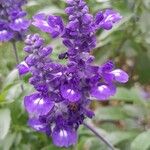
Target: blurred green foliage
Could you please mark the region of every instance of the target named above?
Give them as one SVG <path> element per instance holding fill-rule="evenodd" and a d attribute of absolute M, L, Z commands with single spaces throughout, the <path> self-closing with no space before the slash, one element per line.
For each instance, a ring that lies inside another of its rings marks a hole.
<path fill-rule="evenodd" d="M 150 97 L 146 99 L 143 95 L 146 93 L 150 95 L 150 25 L 150 0 L 86 0 L 92 13 L 94 14 L 99 10 L 107 8 L 112 8 L 118 10 L 123 16 L 123 20 L 110 31 L 99 31 L 97 38 L 98 43 L 96 48 L 93 52 L 96 58 L 96 62 L 100 64 L 108 59 L 114 60 L 117 66 L 120 67 L 128 72 L 130 76 L 130 81 L 123 87 L 118 87 L 118 91 L 116 95 L 110 99 L 111 101 L 102 103 L 94 102 L 91 107 L 95 112 L 95 118 L 91 121 L 88 122 L 93 125 L 95 129 L 107 138 L 116 148 L 116 150 L 150 150 Z M 56 147 L 52 145 L 51 139 L 40 133 L 35 132 L 27 126 L 27 116 L 23 106 L 23 97 L 34 90 L 28 83 L 28 76 L 23 77 L 23 82 L 25 89 L 24 93 L 21 92 L 20 87 L 20 82 L 18 79 L 18 74 L 15 68 L 16 65 L 11 43 L 0 43 L 0 150 L 64 150 L 66 149 Z M 28 5 L 24 8 L 29 12 L 28 17 L 31 18 L 36 12 L 44 12 L 48 14 L 54 14 L 61 15 L 66 20 L 67 16 L 64 14 L 65 0 L 29 0 Z M 77 145 L 68 149 L 69 150 L 108 150 L 107 146 L 93 135 L 89 130 L 81 126 L 79 130 L 79 140 Z M 47 34 L 40 33 L 46 40 L 46 42 L 51 44 L 54 48 L 53 59 L 57 59 L 58 53 L 65 50 L 62 46 L 59 40 L 52 41 Z M 26 54 L 23 51 L 23 43 L 19 42 L 18 41 L 17 46 L 20 59 L 22 61 Z M 34 33 L 39 31 L 32 26 L 29 31 Z"/>

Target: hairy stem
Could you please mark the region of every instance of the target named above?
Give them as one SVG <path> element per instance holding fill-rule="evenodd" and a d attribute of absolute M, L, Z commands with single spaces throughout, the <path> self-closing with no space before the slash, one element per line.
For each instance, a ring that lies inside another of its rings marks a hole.
<path fill-rule="evenodd" d="M 115 150 L 114 146 L 105 138 L 99 133 L 91 126 L 88 124 L 84 122 L 83 121 L 83 125 L 90 130 L 102 141 L 111 149 L 109 150 Z"/>
<path fill-rule="evenodd" d="M 17 65 L 21 62 L 19 62 L 19 57 L 17 51 L 16 42 L 14 41 L 13 40 L 12 44 L 15 57 L 16 61 L 16 65 Z M 21 82 L 21 87 L 22 93 L 24 90 L 24 88 Z M 22 78 L 19 74 L 19 80 L 22 81 Z"/>

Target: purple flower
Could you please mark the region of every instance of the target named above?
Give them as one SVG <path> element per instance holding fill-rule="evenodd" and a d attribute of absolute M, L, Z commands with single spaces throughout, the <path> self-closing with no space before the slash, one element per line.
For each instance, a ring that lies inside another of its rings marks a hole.
<path fill-rule="evenodd" d="M 101 28 L 108 30 L 110 30 L 113 26 L 113 24 L 121 20 L 122 18 L 122 16 L 117 12 L 113 10 L 109 9 L 108 9 L 103 12 L 101 11 L 97 13 L 95 19 L 95 23 L 98 29 Z"/>
<path fill-rule="evenodd" d="M 13 38 L 13 33 L 8 31 L 5 29 L 4 29 L 0 31 L 0 41 L 8 41 Z"/>
<path fill-rule="evenodd" d="M 127 73 L 120 69 L 116 69 L 116 70 L 111 71 L 111 75 L 112 73 L 114 75 L 114 79 L 118 82 L 122 83 L 126 83 L 128 81 L 128 77 L 129 78 Z"/>
<path fill-rule="evenodd" d="M 43 122 L 36 118 L 30 118 L 28 121 L 28 125 L 34 129 L 35 130 L 42 132 L 46 132 L 48 129 L 51 133 L 50 128 L 47 127 L 47 123 L 45 122 Z"/>
<path fill-rule="evenodd" d="M 28 80 L 34 87 L 37 92 L 25 97 L 24 101 L 25 107 L 29 115 L 28 125 L 35 130 L 46 134 L 52 137 L 52 140 L 55 145 L 61 147 L 68 147 L 77 143 L 77 130 L 86 118 L 91 118 L 94 116 L 94 112 L 88 108 L 92 99 L 95 98 L 99 101 L 107 100 L 116 93 L 116 82 L 123 83 L 128 82 L 128 75 L 122 69 L 114 69 L 115 67 L 112 61 L 109 61 L 100 66 L 93 64 L 94 58 L 90 53 L 96 46 L 96 38 L 95 34 L 98 28 L 110 29 L 114 23 L 120 20 L 120 15 L 116 12 L 109 9 L 103 12 L 99 12 L 94 19 L 93 15 L 90 14 L 86 3 L 82 0 L 67 0 L 68 6 L 65 10 L 69 17 L 69 21 L 65 26 L 61 18 L 61 17 L 51 15 L 47 16 L 44 14 L 39 14 L 34 17 L 33 25 L 50 34 L 54 38 L 58 36 L 62 39 L 62 43 L 66 46 L 66 51 L 58 56 L 59 59 L 67 59 L 66 64 L 62 64 L 57 61 L 52 60 L 50 56 L 53 52 L 51 45 L 45 45 L 44 40 L 38 34 L 28 35 L 25 41 L 25 46 L 24 51 L 28 54 L 24 62 L 26 63 L 18 65 L 19 73 L 24 74 L 30 72 L 32 77 Z"/>
<path fill-rule="evenodd" d="M 47 17 L 45 14 L 38 14 L 33 17 L 34 21 L 32 24 L 37 27 L 41 29 L 41 30 L 45 32 L 50 33 L 50 35 L 53 37 L 51 38 L 55 38 L 59 35 L 60 35 L 63 30 L 64 27 L 63 22 L 61 18 L 62 17 L 57 16 L 53 16 L 51 15 Z"/>
<path fill-rule="evenodd" d="M 102 85 L 98 85 L 98 86 L 92 88 L 91 92 L 91 96 L 92 96 L 98 99 L 99 100 L 108 100 L 109 97 L 114 95 L 116 91 L 116 88 L 112 85 L 100 84 Z"/>
<path fill-rule="evenodd" d="M 48 114 L 54 106 L 54 104 L 49 98 L 42 96 L 38 93 L 36 93 L 29 96 L 26 96 L 24 100 L 24 104 L 26 109 L 28 113 L 33 115 L 34 116 L 43 116 Z"/>
<path fill-rule="evenodd" d="M 26 61 L 24 61 L 20 63 L 17 67 L 20 75 L 23 75 L 29 72 L 29 66 L 24 62 Z"/>
<path fill-rule="evenodd" d="M 13 40 L 22 40 L 23 37 L 25 33 L 30 25 L 30 21 L 26 19 L 25 20 L 26 13 L 22 10 L 22 6 L 26 3 L 26 0 L 8 0 L 7 2 L 3 0 L 1 0 L 0 3 L 0 19 L 0 42 L 3 42 Z"/>
<path fill-rule="evenodd" d="M 56 128 L 58 127 L 54 128 L 53 133 L 52 131 L 52 136 L 53 142 L 56 146 L 63 147 L 68 147 L 72 145 L 76 144 L 77 140 L 77 135 L 76 131 L 71 128 L 67 127 L 61 128 Z"/>
<path fill-rule="evenodd" d="M 63 97 L 63 98 L 67 99 L 72 102 L 76 102 L 76 101 L 80 100 L 81 96 L 81 94 L 78 89 L 75 89 L 73 84 L 72 86 L 70 85 L 62 85 L 61 88 L 61 93 Z"/>

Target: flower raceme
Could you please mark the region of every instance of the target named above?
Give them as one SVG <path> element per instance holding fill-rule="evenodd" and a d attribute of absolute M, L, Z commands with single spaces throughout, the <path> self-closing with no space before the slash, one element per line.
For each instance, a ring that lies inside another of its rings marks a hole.
<path fill-rule="evenodd" d="M 0 0 L 0 42 L 4 42 L 12 40 L 21 40 L 30 24 L 30 21 L 26 19 L 25 20 L 26 12 L 22 10 L 22 6 L 26 3 L 26 0 Z"/>
<path fill-rule="evenodd" d="M 113 27 L 114 23 L 118 22 L 121 18 L 120 14 L 110 9 L 98 12 L 95 16 L 91 15 L 87 6 L 83 0 L 67 0 L 68 6 L 65 10 L 69 17 L 69 21 L 67 25 L 64 25 L 63 20 L 58 16 L 47 16 L 44 14 L 37 14 L 34 18 L 33 25 L 37 27 L 44 32 L 49 33 L 52 38 L 60 37 L 62 39 L 62 43 L 66 46 L 66 52 L 59 55 L 58 59 L 67 59 L 67 64 L 64 65 L 54 61 L 49 57 L 53 51 L 52 46 L 44 44 L 44 39 L 37 34 L 32 35 L 28 35 L 25 41 L 26 46 L 23 50 L 29 54 L 22 63 L 18 66 L 19 72 L 22 75 L 30 72 L 32 76 L 29 81 L 34 87 L 37 92 L 25 97 L 24 102 L 25 108 L 29 115 L 29 119 L 28 124 L 34 129 L 40 132 L 43 132 L 52 137 L 53 142 L 56 146 L 63 147 L 68 147 L 75 144 L 77 141 L 77 130 L 80 124 L 82 124 L 85 118 L 92 118 L 94 114 L 89 108 L 92 99 L 94 98 L 100 101 L 105 101 L 107 100 L 116 93 L 116 89 L 115 82 L 124 83 L 128 82 L 128 77 L 127 73 L 120 69 L 114 69 L 114 65 L 112 61 L 108 61 L 100 66 L 92 64 L 95 58 L 89 54 L 96 45 L 96 39 L 95 34 L 97 30 L 102 29 L 108 30 Z"/>

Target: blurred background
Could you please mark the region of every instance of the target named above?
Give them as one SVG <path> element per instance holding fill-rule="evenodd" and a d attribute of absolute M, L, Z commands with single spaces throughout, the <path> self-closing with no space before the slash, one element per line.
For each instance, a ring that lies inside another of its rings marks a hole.
<path fill-rule="evenodd" d="M 95 14 L 99 10 L 107 8 L 112 8 L 120 12 L 123 17 L 122 21 L 109 31 L 99 31 L 97 35 L 97 48 L 93 50 L 93 54 L 96 58 L 96 63 L 99 65 L 109 59 L 113 59 L 117 66 L 128 72 L 130 79 L 128 83 L 122 86 L 118 85 L 118 90 L 116 95 L 107 102 L 93 102 L 91 107 L 95 112 L 95 116 L 91 121 L 87 119 L 90 124 L 116 147 L 117 150 L 150 150 L 150 0 L 86 0 L 89 6 L 91 13 Z M 28 75 L 23 78 L 23 82 L 25 89 L 24 93 L 21 92 L 17 70 L 15 69 L 16 65 L 15 57 L 10 43 L 0 43 L 0 150 L 67 150 L 64 148 L 58 148 L 53 145 L 50 138 L 48 138 L 43 134 L 35 132 L 27 126 L 27 114 L 23 107 L 23 97 L 33 91 L 32 87 L 28 82 Z M 25 8 L 29 14 L 28 15 L 29 19 L 37 12 L 43 12 L 49 14 L 54 14 L 61 15 L 66 21 L 67 17 L 64 12 L 64 9 L 66 5 L 65 0 L 29 0 L 27 5 Z M 68 149 L 69 150 L 108 150 L 107 146 L 93 135 L 89 130 L 81 126 L 78 132 L 79 136 L 78 144 Z M 54 48 L 54 53 L 52 57 L 57 60 L 57 54 L 65 50 L 58 39 L 52 41 L 48 35 L 40 32 L 32 26 L 29 31 L 33 33 L 38 32 L 45 38 L 46 42 L 51 44 Z M 23 43 L 18 42 L 17 45 L 20 61 L 24 59 L 25 55 L 23 48 Z"/>

